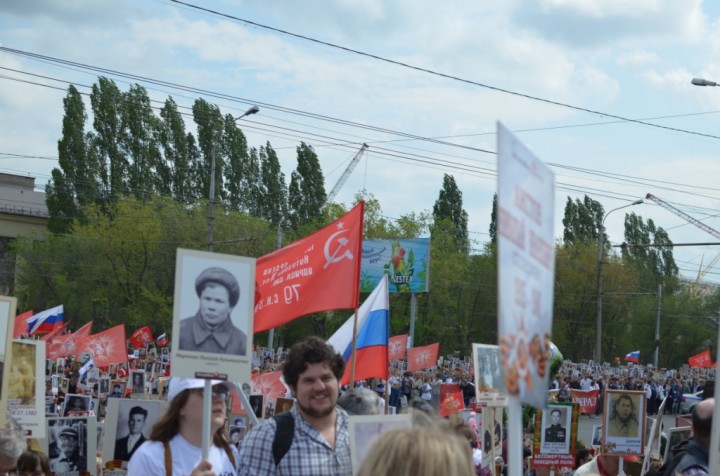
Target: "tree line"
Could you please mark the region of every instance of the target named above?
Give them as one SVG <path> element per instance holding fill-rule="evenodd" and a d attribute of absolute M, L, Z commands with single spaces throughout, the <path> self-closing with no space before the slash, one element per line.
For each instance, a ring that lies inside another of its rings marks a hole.
<path fill-rule="evenodd" d="M 71 85 L 63 102 L 62 135 L 58 142 L 59 161 L 46 188 L 49 213 L 48 234 L 18 238 L 12 247 L 16 257 L 16 293 L 20 309 L 43 309 L 62 303 L 74 329 L 93 318 L 97 330 L 124 322 L 130 330 L 150 323 L 157 334 L 171 329 L 176 247 L 206 249 L 210 161 L 215 158 L 216 207 L 214 235 L 216 252 L 258 257 L 275 250 L 281 229 L 284 245 L 306 235 L 342 215 L 353 205 L 327 204 L 324 179 L 315 149 L 302 142 L 296 147 L 297 165 L 287 182 L 270 141 L 257 148 L 250 146 L 231 114 L 223 116 L 217 106 L 197 98 L 191 110 L 196 133 L 189 132 L 177 105 L 170 96 L 156 115 L 145 89 L 135 84 L 123 93 L 112 80 L 101 77 L 93 86 L 89 102 L 92 125 L 82 95 Z M 470 241 L 462 194 L 452 175 L 445 174 L 433 210 L 408 213 L 394 220 L 384 216 L 380 202 L 366 190 L 356 194 L 355 201 L 366 200 L 364 239 L 431 237 L 430 293 L 417 296 L 416 346 L 441 341 L 443 353 L 467 352 L 472 342 L 497 343 L 497 275 L 495 198 L 487 244 Z M 625 217 L 625 242 L 645 246 L 629 246 L 617 252 L 607 245 L 603 248 L 603 356 L 621 355 L 640 348 L 643 360 L 649 360 L 656 344 L 654 336 L 658 286 L 662 285 L 660 365 L 677 366 L 689 356 L 714 345 L 719 295 L 693 296 L 680 281 L 667 232 L 632 212 Z M 577 361 L 591 358 L 594 348 L 598 244 L 605 209 L 586 195 L 583 200 L 566 198 L 563 237 L 556 245 L 556 264 L 553 339 L 566 357 Z M 310 333 L 328 336 L 349 316 L 349 310 L 306 316 L 276 330 L 282 344 L 287 345 Z M 391 333 L 407 333 L 411 302 L 408 295 L 391 296 Z"/>

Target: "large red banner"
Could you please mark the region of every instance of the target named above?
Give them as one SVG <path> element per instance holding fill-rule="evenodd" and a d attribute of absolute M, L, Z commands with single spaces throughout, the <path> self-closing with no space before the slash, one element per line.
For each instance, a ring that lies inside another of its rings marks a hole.
<path fill-rule="evenodd" d="M 390 362 L 404 359 L 406 351 L 408 339 L 408 334 L 403 334 L 405 335 L 391 336 L 389 340 L 389 346 L 388 357 Z"/>
<path fill-rule="evenodd" d="M 360 202 L 347 214 L 318 231 L 281 249 L 256 259 L 256 295 L 254 315 L 254 333 L 271 329 L 308 314 L 337 309 L 356 309 L 359 302 L 359 279 L 361 262 L 364 202 Z"/>
<path fill-rule="evenodd" d="M 88 336 L 91 332 L 93 321 L 89 321 L 74 333 L 73 334 L 55 335 L 48 334 L 46 342 L 46 354 L 48 359 L 64 358 L 70 355 L 76 355 L 76 341 L 81 338 Z"/>
<path fill-rule="evenodd" d="M 689 358 L 688 360 L 690 367 L 694 368 L 698 368 L 709 367 L 712 365 L 711 360 L 711 354 L 709 349 L 700 353 Z"/>
<path fill-rule="evenodd" d="M 120 324 L 100 333 L 77 339 L 76 344 L 76 356 L 80 357 L 85 352 L 89 352 L 92 356 L 95 367 L 106 367 L 112 364 L 127 363 L 128 359 L 127 353 L 125 328 L 124 324 Z"/>
<path fill-rule="evenodd" d="M 407 370 L 411 372 L 420 370 L 437 365 L 439 349 L 439 343 L 435 343 L 427 346 L 421 347 L 411 348 L 407 350 L 408 363 Z"/>
<path fill-rule="evenodd" d="M 580 413 L 586 413 L 593 414 L 596 412 L 599 394 L 599 389 L 586 391 L 571 389 L 570 392 L 573 403 L 578 404 Z"/>

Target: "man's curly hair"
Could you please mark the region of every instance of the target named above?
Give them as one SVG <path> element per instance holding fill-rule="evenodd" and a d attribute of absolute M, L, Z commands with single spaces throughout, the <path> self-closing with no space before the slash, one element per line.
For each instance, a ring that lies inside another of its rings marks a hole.
<path fill-rule="evenodd" d="M 342 377 L 345 369 L 345 363 L 344 358 L 322 339 L 316 336 L 312 336 L 304 340 L 293 345 L 287 354 L 283 366 L 282 371 L 285 382 L 292 387 L 296 387 L 300 376 L 307 369 L 309 364 L 322 363 L 326 363 L 330 368 L 335 376 L 339 381 Z"/>

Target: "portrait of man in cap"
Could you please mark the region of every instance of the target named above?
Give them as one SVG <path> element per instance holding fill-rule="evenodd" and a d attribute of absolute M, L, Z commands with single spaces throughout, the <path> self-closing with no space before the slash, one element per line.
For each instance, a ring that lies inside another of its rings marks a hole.
<path fill-rule="evenodd" d="M 77 472 L 86 470 L 87 466 L 82 450 L 80 441 L 84 435 L 81 435 L 82 425 L 65 426 L 55 427 L 53 432 L 55 436 L 55 451 L 51 451 L 50 470 L 58 474 Z"/>
<path fill-rule="evenodd" d="M 235 326 L 231 318 L 231 313 L 239 301 L 241 292 L 238 281 L 234 275 L 222 267 L 210 267 L 203 270 L 195 279 L 195 291 L 199 300 L 198 309 L 194 316 L 185 318 L 180 321 L 179 339 L 178 350 L 241 356 L 247 355 L 247 337 L 245 333 Z"/>

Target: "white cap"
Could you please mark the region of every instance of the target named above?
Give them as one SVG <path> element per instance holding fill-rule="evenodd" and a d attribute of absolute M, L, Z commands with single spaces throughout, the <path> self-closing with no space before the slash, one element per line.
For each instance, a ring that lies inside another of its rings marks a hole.
<path fill-rule="evenodd" d="M 206 380 L 204 379 L 196 379 L 176 377 L 172 377 L 170 381 L 168 392 L 168 400 L 171 401 L 178 395 L 185 390 L 190 389 L 197 389 L 204 388 Z M 222 383 L 229 391 L 233 386 L 229 382 L 218 380 L 211 380 L 211 387 Z"/>

